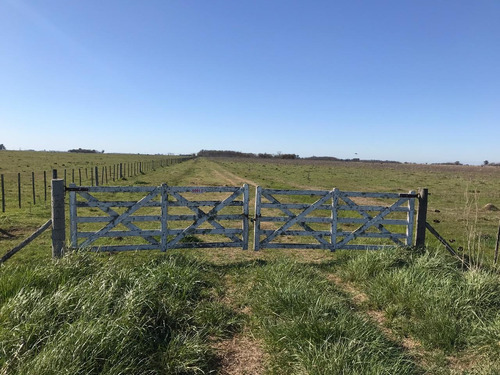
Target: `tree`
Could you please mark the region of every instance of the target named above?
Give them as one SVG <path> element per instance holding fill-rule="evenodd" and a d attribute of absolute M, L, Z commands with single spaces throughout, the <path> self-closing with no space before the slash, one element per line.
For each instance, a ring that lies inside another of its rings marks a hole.
<path fill-rule="evenodd" d="M 0 150 L 6 150 L 6 146 L 5 148 L 4 144 L 0 144 Z"/>
<path fill-rule="evenodd" d="M 489 163 L 488 159 L 487 161 L 486 159 L 483 163 L 483 165 L 488 165 Z"/>

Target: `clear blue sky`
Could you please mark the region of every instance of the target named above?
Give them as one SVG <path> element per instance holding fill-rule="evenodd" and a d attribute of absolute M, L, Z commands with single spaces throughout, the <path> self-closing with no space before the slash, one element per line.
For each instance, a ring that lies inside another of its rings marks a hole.
<path fill-rule="evenodd" d="M 379 0 L 308 1 L 280 0 L 135 0 L 0 0 L 0 141 L 9 149 L 66 150 L 79 147 L 126 153 L 190 153 L 205 149 L 227 149 L 245 152 L 296 153 L 303 157 L 315 155 L 422 162 L 459 161 L 466 163 L 500 162 L 500 1 L 496 0 Z"/>

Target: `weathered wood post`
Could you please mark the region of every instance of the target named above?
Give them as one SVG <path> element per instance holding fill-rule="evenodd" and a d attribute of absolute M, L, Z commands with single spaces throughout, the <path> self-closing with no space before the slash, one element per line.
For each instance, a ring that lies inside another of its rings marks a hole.
<path fill-rule="evenodd" d="M 18 173 L 18 204 L 20 209 L 22 207 L 21 202 L 21 175 L 22 174 Z"/>
<path fill-rule="evenodd" d="M 36 196 L 35 179 L 35 174 L 33 170 L 32 172 L 32 191 L 33 205 L 36 205 Z"/>
<path fill-rule="evenodd" d="M 498 230 L 496 243 L 494 257 L 494 263 L 497 264 L 499 250 L 500 244 L 500 222 L 499 225 Z"/>
<path fill-rule="evenodd" d="M 98 168 L 96 165 L 95 170 L 95 186 L 99 186 L 99 177 Z"/>
<path fill-rule="evenodd" d="M 47 200 L 47 175 L 46 171 L 42 172 L 44 173 L 44 202 L 48 201 Z"/>
<path fill-rule="evenodd" d="M 418 201 L 419 201 L 417 218 L 417 225 L 415 246 L 423 248 L 425 245 L 426 225 L 427 217 L 428 195 L 428 188 L 423 188 L 419 190 L 419 194 Z"/>
<path fill-rule="evenodd" d="M 2 202 L 2 212 L 5 212 L 5 195 L 4 180 L 4 176 L 5 175 L 1 174 L 1 184 Z"/>
<path fill-rule="evenodd" d="M 65 241 L 65 191 L 64 180 L 60 179 L 53 179 L 51 187 L 52 187 L 52 254 L 53 258 L 58 258 L 62 257 L 64 251 Z"/>

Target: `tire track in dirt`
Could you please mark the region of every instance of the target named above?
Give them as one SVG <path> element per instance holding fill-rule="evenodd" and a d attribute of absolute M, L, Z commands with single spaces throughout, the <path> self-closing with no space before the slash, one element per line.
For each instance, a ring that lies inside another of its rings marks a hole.
<path fill-rule="evenodd" d="M 259 185 L 257 182 L 247 179 L 241 177 L 231 172 L 219 165 L 214 163 L 215 168 L 214 166 L 212 169 L 215 175 L 219 176 L 220 178 L 224 180 L 231 185 L 238 186 L 236 185 L 242 184 L 246 184 L 251 185 L 255 187 Z"/>
<path fill-rule="evenodd" d="M 255 337 L 247 326 L 244 326 L 241 332 L 237 333 L 231 338 L 214 343 L 213 347 L 216 351 L 221 363 L 220 375 L 260 375 L 265 373 L 265 363 L 267 359 L 267 353 L 264 351 L 262 343 Z M 226 276 L 224 282 L 226 286 L 226 293 L 222 302 L 235 311 L 241 314 L 247 315 L 251 314 L 251 308 L 247 306 L 242 308 L 235 301 L 235 296 L 241 291 L 235 287 L 234 282 L 230 276 Z"/>
<path fill-rule="evenodd" d="M 419 341 L 411 337 L 400 337 L 394 333 L 391 329 L 387 327 L 387 319 L 384 313 L 380 310 L 366 309 L 363 305 L 370 299 L 365 293 L 359 290 L 351 283 L 344 281 L 337 275 L 330 273 L 325 275 L 329 281 L 333 282 L 338 288 L 348 294 L 353 304 L 363 313 L 367 315 L 369 320 L 376 325 L 386 338 L 401 345 L 404 349 L 415 361 L 419 366 L 428 371 L 432 366 L 426 359 L 432 357 L 432 352 L 424 349 Z M 466 354 L 461 353 L 456 356 L 447 356 L 446 359 L 450 370 L 461 372 L 466 372 L 473 369 L 471 366 L 475 361 Z"/>

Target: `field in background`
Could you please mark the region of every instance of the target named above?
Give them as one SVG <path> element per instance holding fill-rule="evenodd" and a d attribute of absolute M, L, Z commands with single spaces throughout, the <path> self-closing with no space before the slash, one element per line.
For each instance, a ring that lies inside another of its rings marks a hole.
<path fill-rule="evenodd" d="M 490 374 L 500 372 L 500 278 L 495 272 L 479 269 L 467 272 L 428 236 L 431 249 L 426 254 L 403 250 L 380 252 L 331 252 L 323 250 L 263 250 L 258 252 L 229 249 L 173 250 L 166 257 L 158 251 L 125 254 L 73 255 L 55 264 L 50 261 L 50 234 L 46 233 L 0 268 L 0 327 L 0 353 L 16 353 L 16 360 L 0 359 L 0 368 L 11 373 L 50 373 L 69 365 L 88 372 L 113 373 L 120 370 L 117 364 L 125 359 L 130 373 L 156 370 L 171 373 L 193 374 L 211 371 L 226 373 L 281 374 L 379 373 Z M 239 186 L 248 182 L 253 202 L 255 185 L 272 188 L 311 189 L 338 189 L 356 191 L 403 192 L 427 186 L 430 192 L 428 221 L 455 246 L 474 253 L 487 254 L 490 265 L 500 214 L 484 208 L 488 203 L 500 207 L 500 169 L 495 167 L 442 166 L 242 159 L 207 159 L 201 158 L 155 170 L 139 176 L 120 181 L 116 185 L 158 185 L 162 183 L 177 186 Z M 4 252 L 49 218 L 49 207 L 34 207 L 0 215 L 0 228 L 16 235 L 14 239 L 0 237 L 0 250 Z M 80 358 L 71 355 L 82 341 L 87 343 Z M 39 350 L 26 350 L 27 339 L 38 343 Z M 102 364 L 102 356 L 109 356 L 116 366 Z M 134 347 L 140 347 L 145 356 L 136 356 Z"/>
<path fill-rule="evenodd" d="M 230 173 L 237 176 L 236 180 L 249 182 L 271 188 L 302 189 L 338 189 L 348 191 L 390 192 L 403 193 L 425 187 L 430 190 L 428 220 L 455 248 L 463 248 L 465 252 L 478 253 L 491 257 L 494 249 L 500 218 L 500 211 L 494 209 L 500 207 L 500 168 L 492 166 L 420 165 L 408 164 L 316 161 L 302 160 L 263 160 L 239 159 L 211 159 L 219 169 L 219 173 Z M 437 245 L 437 241 L 429 236 L 430 245 Z"/>
<path fill-rule="evenodd" d="M 256 184 L 268 188 L 299 189 L 338 189 L 349 191 L 392 192 L 403 193 L 426 186 L 430 193 L 429 201 L 428 220 L 455 248 L 473 256 L 484 255 L 489 263 L 492 259 L 500 217 L 500 211 L 495 211 L 493 207 L 500 207 L 500 168 L 492 166 L 445 166 L 295 160 L 276 160 L 215 158 L 211 159 L 201 158 L 176 165 L 151 170 L 144 174 L 115 181 L 113 185 L 158 185 L 166 183 L 172 186 L 240 186 L 245 183 L 250 184 L 250 198 L 253 203 Z M 13 173 L 22 167 L 27 170 L 61 167 L 70 168 L 94 163 L 107 164 L 137 160 L 137 155 L 6 152 L 0 152 L 2 173 Z M 29 205 L 20 209 L 12 209 L 0 215 L 0 228 L 16 236 L 12 238 L 0 234 L 0 248 L 4 251 L 13 246 L 50 218 L 50 204 L 42 201 L 35 206 Z M 440 246 L 437 241 L 428 233 L 428 243 L 433 246 Z M 152 156 L 142 156 L 146 160 L 159 160 L 165 156 Z M 44 248 L 49 243 L 45 239 Z M 38 248 L 35 243 L 31 248 Z M 11 207 L 16 202 L 10 202 Z M 28 254 L 29 250 L 22 253 Z"/>

